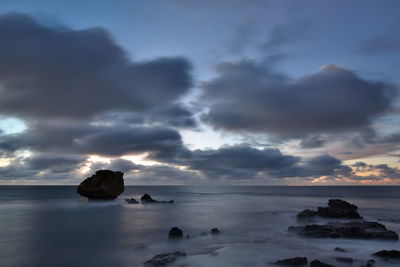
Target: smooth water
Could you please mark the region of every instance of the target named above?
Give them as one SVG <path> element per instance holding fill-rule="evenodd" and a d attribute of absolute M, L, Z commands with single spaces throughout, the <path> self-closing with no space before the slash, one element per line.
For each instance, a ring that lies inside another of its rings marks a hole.
<path fill-rule="evenodd" d="M 296 224 L 296 212 L 306 208 L 315 209 L 319 206 L 325 206 L 328 198 L 341 198 L 357 205 L 362 216 L 368 220 L 386 219 L 382 222 L 390 229 L 400 233 L 400 187 L 216 187 L 194 186 L 127 186 L 124 193 L 115 201 L 89 201 L 75 193 L 75 187 L 67 186 L 0 186 L 0 267 L 92 266 L 135 267 L 157 254 L 178 251 L 186 252 L 188 256 L 169 266 L 230 266 L 269 266 L 269 263 L 285 257 L 306 256 L 311 260 L 316 258 L 338 266 L 350 266 L 334 261 L 337 256 L 352 257 L 359 260 L 352 266 L 359 266 L 366 260 L 370 259 L 372 253 L 382 249 L 400 249 L 399 242 L 343 239 L 313 239 L 303 238 L 287 232 L 288 227 Z M 122 200 L 126 197 L 134 197 L 138 199 L 146 192 L 154 198 L 160 200 L 175 200 L 175 204 L 127 204 Z M 168 241 L 167 234 L 172 226 L 179 227 L 193 238 L 176 242 Z M 219 236 L 200 235 L 217 226 L 221 232 Z M 376 266 L 400 266 L 400 263 L 377 260 Z M 337 246 L 347 249 L 348 253 L 343 253 L 332 251 Z M 320 218 L 321 223 L 328 221 Z"/>

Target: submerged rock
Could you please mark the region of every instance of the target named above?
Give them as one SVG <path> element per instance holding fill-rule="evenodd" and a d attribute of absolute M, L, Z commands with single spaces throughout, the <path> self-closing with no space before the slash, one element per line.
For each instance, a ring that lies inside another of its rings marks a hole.
<path fill-rule="evenodd" d="M 364 264 L 361 265 L 361 267 L 373 267 L 375 265 L 376 261 L 372 259 L 369 260 Z"/>
<path fill-rule="evenodd" d="M 81 195 L 90 199 L 114 199 L 124 191 L 124 184 L 123 173 L 118 171 L 115 172 L 110 170 L 98 170 L 95 174 L 90 177 L 86 178 L 77 188 L 77 192 Z"/>
<path fill-rule="evenodd" d="M 336 257 L 336 261 L 340 262 L 349 263 L 353 263 L 355 260 L 353 258 L 345 257 Z"/>
<path fill-rule="evenodd" d="M 353 221 L 351 222 L 330 222 L 324 225 L 320 225 L 316 224 L 301 226 L 293 226 L 289 227 L 288 231 L 295 232 L 301 235 L 309 237 L 320 238 L 350 238 L 373 239 L 398 240 L 398 235 L 393 231 L 387 230 L 385 226 L 381 224 L 376 222 L 362 221 Z"/>
<path fill-rule="evenodd" d="M 338 252 L 347 252 L 345 249 L 338 247 L 337 246 L 334 250 Z"/>
<path fill-rule="evenodd" d="M 168 234 L 169 239 L 182 239 L 183 237 L 183 231 L 177 227 L 173 227 L 173 229 L 172 227 Z"/>
<path fill-rule="evenodd" d="M 322 262 L 320 260 L 314 259 L 316 260 L 311 261 L 309 266 L 312 267 L 334 267 L 333 265 Z"/>
<path fill-rule="evenodd" d="M 339 199 L 330 199 L 328 202 L 328 207 L 318 207 L 317 211 L 306 209 L 302 211 L 297 214 L 297 218 L 300 219 L 310 218 L 318 215 L 322 217 L 333 218 L 349 218 L 353 219 L 362 218 L 357 211 L 358 207 L 346 201 Z"/>
<path fill-rule="evenodd" d="M 164 266 L 171 263 L 175 262 L 178 258 L 187 256 L 186 255 L 186 253 L 184 253 L 177 251 L 178 252 L 169 253 L 159 254 L 155 256 L 151 259 L 143 263 L 144 266 Z"/>
<path fill-rule="evenodd" d="M 396 250 L 382 250 L 373 254 L 373 256 L 383 257 L 385 258 L 389 258 L 400 259 L 400 251 Z"/>
<path fill-rule="evenodd" d="M 174 201 L 173 200 L 167 201 L 158 201 L 154 199 L 149 195 L 148 194 L 144 194 L 141 198 L 141 202 L 144 203 L 174 203 Z"/>
<path fill-rule="evenodd" d="M 282 259 L 275 262 L 274 264 L 278 265 L 289 266 L 300 266 L 305 265 L 309 262 L 308 261 L 306 257 L 296 257 L 292 258 Z"/>
<path fill-rule="evenodd" d="M 126 198 L 125 201 L 130 204 L 138 204 L 139 202 L 134 198 Z"/>
<path fill-rule="evenodd" d="M 211 233 L 212 235 L 216 235 L 220 234 L 220 232 L 218 228 L 213 228 L 212 230 L 211 228 Z"/>

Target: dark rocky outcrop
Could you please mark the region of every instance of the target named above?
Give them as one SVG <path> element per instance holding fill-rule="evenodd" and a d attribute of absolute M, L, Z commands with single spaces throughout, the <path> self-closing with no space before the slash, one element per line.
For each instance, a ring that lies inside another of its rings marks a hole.
<path fill-rule="evenodd" d="M 382 250 L 373 254 L 373 256 L 376 256 L 386 258 L 400 259 L 400 251 L 396 250 Z"/>
<path fill-rule="evenodd" d="M 309 266 L 312 267 L 334 267 L 333 265 L 322 262 L 320 260 L 314 259 L 316 260 L 311 261 Z"/>
<path fill-rule="evenodd" d="M 173 200 L 167 201 L 160 201 L 153 199 L 150 195 L 146 194 L 144 194 L 141 198 L 141 202 L 144 203 L 174 203 L 174 201 Z"/>
<path fill-rule="evenodd" d="M 307 209 L 306 209 L 302 211 L 297 214 L 297 218 L 301 219 L 306 218 L 308 218 L 318 215 L 318 212 L 313 210 Z"/>
<path fill-rule="evenodd" d="M 376 261 L 372 259 L 369 260 L 364 264 L 361 265 L 361 267 L 373 267 L 375 265 Z"/>
<path fill-rule="evenodd" d="M 178 252 L 169 253 L 159 254 L 155 256 L 151 259 L 143 263 L 144 266 L 164 266 L 171 263 L 175 262 L 178 258 L 185 257 L 187 253 L 183 253 L 178 251 Z"/>
<path fill-rule="evenodd" d="M 338 199 L 330 199 L 328 202 L 328 207 L 318 207 L 317 211 L 306 209 L 298 213 L 297 216 L 298 219 L 304 219 L 319 215 L 319 216 L 329 218 L 346 218 L 355 219 L 362 218 L 358 212 L 357 213 L 358 207 L 346 201 Z"/>
<path fill-rule="evenodd" d="M 340 252 L 348 252 L 344 249 L 339 247 L 337 247 L 333 250 L 335 251 Z"/>
<path fill-rule="evenodd" d="M 130 204 L 138 204 L 139 202 L 134 198 L 126 198 L 125 201 Z"/>
<path fill-rule="evenodd" d="M 217 228 L 213 228 L 212 230 L 211 228 L 211 233 L 212 235 L 216 235 L 220 234 L 220 230 Z"/>
<path fill-rule="evenodd" d="M 336 257 L 336 261 L 340 262 L 349 263 L 353 263 L 355 260 L 353 258 L 345 257 Z"/>
<path fill-rule="evenodd" d="M 353 221 L 349 222 L 330 222 L 324 225 L 320 225 L 316 224 L 301 226 L 295 226 L 289 227 L 289 231 L 297 233 L 304 236 L 318 238 L 349 238 L 372 239 L 398 240 L 398 235 L 393 231 L 387 230 L 385 226 L 381 224 L 376 222 L 362 221 Z"/>
<path fill-rule="evenodd" d="M 290 258 L 278 260 L 279 261 L 277 261 L 273 263 L 277 265 L 288 266 L 300 266 L 307 265 L 308 261 L 306 257 L 293 257 L 295 258 Z"/>
<path fill-rule="evenodd" d="M 183 237 L 183 231 L 177 227 L 173 227 L 173 229 L 172 227 L 168 234 L 169 239 L 182 239 Z"/>
<path fill-rule="evenodd" d="M 122 172 L 107 170 L 100 170 L 90 177 L 85 179 L 77 188 L 77 192 L 81 195 L 90 199 L 114 199 L 124 191 L 124 181 Z"/>

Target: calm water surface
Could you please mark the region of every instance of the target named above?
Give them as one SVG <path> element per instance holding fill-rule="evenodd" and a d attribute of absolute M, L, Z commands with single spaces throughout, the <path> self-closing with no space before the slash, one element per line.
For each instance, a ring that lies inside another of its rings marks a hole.
<path fill-rule="evenodd" d="M 367 220 L 387 220 L 382 222 L 390 229 L 400 233 L 400 187 L 216 187 L 194 186 L 128 186 L 120 197 L 114 201 L 88 201 L 75 193 L 75 186 L 0 186 L 0 267 L 92 266 L 137 267 L 156 254 L 181 250 L 189 255 L 171 266 L 230 266 L 269 266 L 269 263 L 285 257 L 306 256 L 311 260 L 315 258 L 340 266 L 335 260 L 335 256 L 349 256 L 360 260 L 352 266 L 360 266 L 363 260 L 371 259 L 370 253 L 383 249 L 400 249 L 399 242 L 343 239 L 312 239 L 302 238 L 287 232 L 287 227 L 297 224 L 295 216 L 299 210 L 325 205 L 329 198 L 338 197 L 349 201 L 359 206 L 360 212 Z M 160 204 L 135 205 L 124 203 L 123 198 L 128 197 L 140 198 L 145 192 L 160 200 L 176 200 L 174 205 Z M 172 226 L 178 226 L 187 234 L 191 234 L 193 238 L 177 242 L 169 242 L 166 235 Z M 220 236 L 200 235 L 217 226 L 222 231 Z M 378 261 L 376 266 L 400 266 L 394 262 Z M 338 246 L 345 248 L 349 251 L 344 255 L 332 250 Z M 328 222 L 321 218 L 319 222 Z"/>

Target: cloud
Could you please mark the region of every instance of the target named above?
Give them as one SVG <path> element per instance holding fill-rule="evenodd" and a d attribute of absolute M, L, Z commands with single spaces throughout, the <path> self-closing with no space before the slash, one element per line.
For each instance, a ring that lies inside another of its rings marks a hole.
<path fill-rule="evenodd" d="M 218 129 L 236 132 L 242 132 L 265 133 L 282 137 L 305 136 L 312 134 L 346 132 L 368 127 L 374 119 L 389 111 L 396 91 L 395 86 L 382 81 L 368 80 L 362 78 L 352 71 L 333 65 L 324 66 L 316 73 L 296 79 L 292 79 L 252 61 L 242 61 L 237 63 L 223 63 L 218 68 L 218 76 L 203 84 L 203 101 L 209 104 L 209 111 L 202 115 L 203 121 Z"/>
<path fill-rule="evenodd" d="M 187 92 L 192 85 L 192 81 L 190 73 L 191 67 L 188 61 L 183 58 L 157 58 L 152 60 L 137 62 L 131 61 L 126 52 L 116 43 L 104 28 L 92 28 L 81 30 L 75 30 L 62 26 L 54 26 L 42 25 L 27 15 L 15 14 L 0 15 L 0 34 L 2 38 L 0 45 L 0 92 L 2 96 L 0 100 L 0 113 L 25 119 L 73 119 L 77 120 L 90 119 L 95 115 L 108 111 L 142 111 L 154 108 L 165 108 L 171 105 Z"/>
<path fill-rule="evenodd" d="M 177 150 L 182 148 L 182 141 L 179 132 L 173 129 L 165 127 L 131 126 L 120 126 L 116 127 L 98 126 L 84 124 L 48 123 L 36 123 L 30 125 L 29 130 L 21 133 L 4 135 L 0 136 L 0 150 L 8 152 L 13 152 L 23 149 L 27 149 L 38 152 L 64 153 L 81 155 L 94 154 L 109 156 L 118 156 L 128 154 L 135 154 L 149 152 L 164 154 L 173 154 Z"/>

